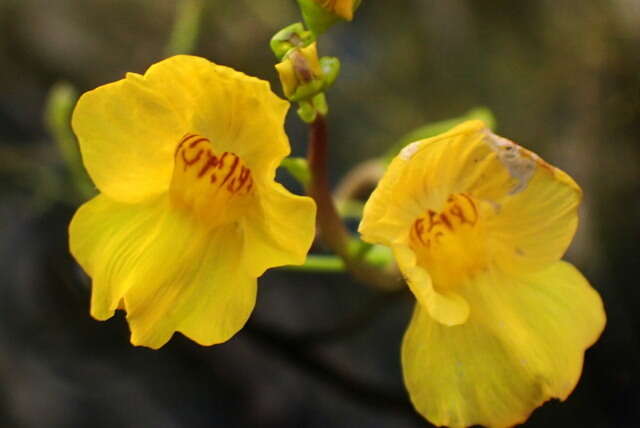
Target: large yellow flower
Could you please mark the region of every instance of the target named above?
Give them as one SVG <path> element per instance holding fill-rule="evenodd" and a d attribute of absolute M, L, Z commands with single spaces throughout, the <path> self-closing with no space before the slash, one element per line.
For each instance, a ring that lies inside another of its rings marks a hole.
<path fill-rule="evenodd" d="M 84 163 L 101 194 L 79 208 L 70 225 L 70 247 L 73 255 L 92 278 L 91 314 L 100 321 L 110 318 L 118 307 L 126 310 L 133 344 L 157 348 L 167 342 L 176 330 L 201 344 L 209 345 L 226 341 L 244 325 L 255 304 L 256 280 L 268 267 L 302 263 L 314 236 L 315 206 L 311 199 L 293 195 L 274 181 L 275 169 L 291 149 L 282 126 L 289 104 L 272 93 L 266 82 L 194 56 L 176 56 L 155 64 L 143 75 L 128 73 L 124 79 L 87 92 L 80 98 L 73 115 L 72 126 L 78 137 Z"/>
<path fill-rule="evenodd" d="M 584 351 L 595 342 L 604 328 L 605 316 L 600 298 L 574 266 L 560 260 L 575 233 L 581 190 L 567 174 L 548 164 L 533 153 L 491 132 L 479 121 L 469 121 L 442 135 L 409 145 L 396 157 L 366 205 L 360 231 L 364 240 L 390 246 L 417 302 L 413 317 L 403 340 L 402 359 L 405 382 L 415 408 L 434 424 L 461 427 L 477 424 L 496 427 L 506 427 L 524 421 L 533 409 L 552 397 L 565 399 L 575 387 L 581 373 Z"/>

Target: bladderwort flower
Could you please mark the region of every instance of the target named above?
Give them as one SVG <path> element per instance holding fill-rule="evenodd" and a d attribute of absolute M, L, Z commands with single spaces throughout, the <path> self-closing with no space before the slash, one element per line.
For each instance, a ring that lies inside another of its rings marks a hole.
<path fill-rule="evenodd" d="M 255 304 L 258 277 L 269 267 L 303 263 L 314 236 L 315 222 L 315 204 L 310 198 L 293 195 L 274 180 L 276 168 L 291 150 L 283 126 L 289 104 L 272 93 L 267 82 L 193 56 L 175 56 L 151 66 L 144 75 L 128 73 L 125 78 L 84 93 L 73 112 L 72 125 L 79 141 L 83 161 L 100 194 L 79 208 L 70 225 L 70 250 L 92 280 L 91 315 L 100 321 L 110 318 L 118 307 L 126 311 L 133 344 L 159 349 L 177 330 L 203 346 L 227 341 L 245 324 Z"/>
<path fill-rule="evenodd" d="M 524 421 L 534 409 L 550 398 L 567 399 L 581 375 L 584 351 L 598 339 L 605 325 L 605 315 L 600 297 L 576 268 L 561 259 L 574 235 L 578 222 L 577 210 L 582 191 L 569 176 L 518 145 L 494 134 L 480 121 L 469 121 L 442 135 L 408 145 L 393 161 L 366 205 L 360 229 L 364 241 L 391 246 L 398 264 L 418 302 L 402 344 L 402 363 L 405 382 L 415 408 L 435 425 L 462 427 L 478 424 L 494 427 L 507 427 Z"/>

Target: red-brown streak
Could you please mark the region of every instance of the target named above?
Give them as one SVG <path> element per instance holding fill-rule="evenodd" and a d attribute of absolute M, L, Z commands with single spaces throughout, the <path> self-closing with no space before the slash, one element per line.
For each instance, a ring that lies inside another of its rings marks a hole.
<path fill-rule="evenodd" d="M 452 215 L 459 218 L 461 223 L 462 224 L 466 224 L 464 223 L 472 224 L 465 216 L 463 211 L 460 206 L 456 204 L 451 207 L 449 211 Z"/>
<path fill-rule="evenodd" d="M 236 181 L 236 180 L 235 176 L 234 179 L 233 177 L 227 186 L 227 190 L 231 193 L 234 194 L 236 193 L 236 189 L 233 188 L 234 185 Z"/>
<path fill-rule="evenodd" d="M 214 155 L 210 152 L 212 151 L 207 150 L 208 159 L 198 173 L 197 177 L 200 178 L 211 168 L 216 166 L 218 162 L 218 158 Z"/>
<path fill-rule="evenodd" d="M 220 185 L 221 186 L 223 186 L 235 171 L 239 162 L 239 157 L 234 154 L 232 154 L 234 157 L 234 162 L 231 167 L 228 173 L 223 180 Z"/>
<path fill-rule="evenodd" d="M 466 199 L 467 199 L 473 210 L 474 214 L 474 219 L 472 223 L 470 224 L 475 224 L 477 221 L 479 217 L 479 215 L 476 207 L 475 204 L 471 198 L 472 197 L 470 197 L 464 193 L 459 194 Z"/>
<path fill-rule="evenodd" d="M 429 219 L 429 226 L 427 230 L 427 233 L 430 233 L 433 228 L 438 224 L 441 223 L 436 219 L 434 222 L 434 218 L 438 217 L 437 216 L 437 214 L 435 211 L 431 210 L 428 211 Z"/>
<path fill-rule="evenodd" d="M 227 152 L 223 152 L 219 160 L 218 169 L 220 169 L 224 168 L 224 161 L 226 157 L 229 153 Z"/>
<path fill-rule="evenodd" d="M 242 165 L 240 174 L 238 180 L 238 186 L 236 189 L 236 191 L 240 190 L 246 183 L 250 177 L 251 173 L 250 169 L 243 166 Z"/>
<path fill-rule="evenodd" d="M 440 218 L 445 225 L 448 229 L 453 230 L 452 224 L 446 215 L 447 214 L 441 213 L 440 216 Z"/>
<path fill-rule="evenodd" d="M 192 141 L 189 145 L 190 148 L 194 148 L 200 143 L 204 141 L 210 141 L 206 138 L 199 138 L 199 139 Z"/>
<path fill-rule="evenodd" d="M 215 183 L 217 179 L 216 174 L 212 174 L 210 178 L 210 182 L 213 183 Z"/>
<path fill-rule="evenodd" d="M 183 137 L 176 148 L 174 155 L 175 157 L 181 148 L 184 143 L 190 139 L 197 136 L 196 134 L 188 134 L 184 137 Z"/>
<path fill-rule="evenodd" d="M 415 233 L 422 245 L 425 245 L 422 235 L 424 230 L 424 226 L 423 225 L 424 220 L 425 219 L 421 218 L 414 222 L 414 229 Z"/>
<path fill-rule="evenodd" d="M 183 149 L 181 152 L 183 160 L 185 164 L 184 169 L 185 170 L 189 167 L 198 162 L 202 155 L 204 151 L 201 149 L 194 158 L 188 160 Z"/>

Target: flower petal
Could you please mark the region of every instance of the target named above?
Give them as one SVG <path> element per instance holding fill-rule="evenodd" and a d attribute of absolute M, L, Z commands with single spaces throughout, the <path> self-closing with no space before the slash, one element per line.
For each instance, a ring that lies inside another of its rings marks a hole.
<path fill-rule="evenodd" d="M 280 162 L 291 150 L 283 125 L 289 103 L 279 98 L 270 90 L 269 83 L 195 56 L 179 55 L 159 62 L 150 67 L 144 75 L 128 73 L 125 79 L 102 86 L 86 93 L 80 98 L 73 115 L 72 124 L 79 141 L 84 163 L 96 186 L 110 198 L 123 202 L 137 202 L 163 192 L 168 188 L 173 168 L 173 156 L 177 145 L 186 132 L 201 135 L 211 140 L 216 151 L 234 153 L 242 158 L 256 176 L 272 179 Z"/>
<path fill-rule="evenodd" d="M 486 227 L 490 242 L 487 251 L 501 269 L 513 272 L 537 270 L 560 258 L 566 250 L 575 232 L 577 224 L 577 209 L 581 196 L 580 188 L 567 174 L 545 162 L 533 153 L 501 137 L 492 134 L 480 120 L 466 122 L 441 135 L 408 145 L 392 162 L 387 172 L 365 206 L 363 218 L 359 229 L 365 241 L 388 245 L 405 240 L 413 221 L 428 210 L 441 212 L 449 195 L 465 193 L 482 203 L 482 220 Z"/>
<path fill-rule="evenodd" d="M 75 215 L 70 227 L 71 252 L 92 278 L 91 314 L 100 321 L 109 318 L 119 306 L 122 299 L 132 333 L 131 340 L 134 344 L 158 348 L 168 341 L 175 331 L 180 331 L 199 343 L 209 345 L 227 340 L 243 326 L 254 307 L 256 294 L 256 277 L 249 275 L 243 264 L 242 250 L 244 243 L 241 231 L 235 223 L 209 230 L 181 212 L 171 208 L 167 197 L 160 197 L 144 204 L 123 204 L 99 195 L 81 207 Z"/>
<path fill-rule="evenodd" d="M 578 208 L 581 198 L 581 191 L 577 184 L 566 174 L 557 168 L 542 163 L 531 179 L 526 190 L 506 198 L 503 198 L 497 213 L 487 217 L 486 227 L 494 260 L 501 270 L 514 273 L 531 271 L 540 269 L 562 257 L 566 251 L 575 233 L 578 223 Z"/>
<path fill-rule="evenodd" d="M 408 246 L 400 245 L 393 245 L 393 251 L 399 267 L 405 278 L 413 294 L 415 295 L 419 305 L 426 309 L 432 318 L 445 325 L 454 325 L 463 324 L 467 319 L 469 315 L 469 306 L 467 302 L 463 297 L 456 293 L 451 291 L 439 292 L 433 287 L 432 280 L 428 272 L 417 264 L 416 255 Z"/>
<path fill-rule="evenodd" d="M 271 90 L 268 82 L 211 62 L 203 58 L 179 54 L 151 66 L 144 76 L 145 83 L 156 92 L 161 93 L 180 114 L 189 125 L 189 132 L 201 135 L 211 140 L 215 151 L 236 153 L 249 167 L 255 176 L 265 175 L 266 179 L 272 179 L 276 169 L 282 159 L 290 153 L 290 146 L 284 130 L 284 120 L 289 107 L 289 103 L 275 95 Z"/>
<path fill-rule="evenodd" d="M 448 327 L 432 319 L 421 306 L 417 307 L 403 342 L 402 357 L 405 382 L 416 409 L 434 424 L 461 427 L 477 424 L 493 427 L 511 426 L 525 420 L 532 410 L 550 398 L 565 399 L 575 387 L 582 369 L 584 351 L 595 342 L 604 328 L 605 316 L 600 298 L 580 273 L 569 263 L 557 262 L 542 270 L 520 277 L 492 274 L 479 276 L 464 289 L 464 297 L 472 304 L 469 320 L 463 325 Z"/>
<path fill-rule="evenodd" d="M 176 330 L 202 345 L 210 345 L 226 341 L 243 327 L 254 307 L 257 289 L 256 278 L 247 274 L 242 257 L 244 241 L 236 224 L 218 227 L 205 236 L 197 236 L 200 232 L 192 221 L 185 219 L 187 237 L 180 237 L 177 233 L 182 227 L 175 229 L 157 245 L 163 246 L 163 253 L 156 258 L 148 270 L 148 278 L 146 282 L 130 289 L 124 297 L 132 343 L 157 349 L 166 343 Z"/>
<path fill-rule="evenodd" d="M 261 276 L 267 268 L 286 265 L 299 265 L 304 263 L 307 254 L 315 236 L 315 219 L 316 207 L 314 202 L 311 198 L 298 196 L 291 193 L 278 183 L 274 182 L 266 188 L 259 189 L 257 196 L 259 200 L 259 206 L 247 212 L 243 220 L 243 225 L 245 240 L 244 256 L 246 261 L 245 266 L 253 276 Z"/>
<path fill-rule="evenodd" d="M 97 88 L 82 95 L 75 108 L 72 119 L 73 129 L 78 138 L 84 165 L 98 189 L 112 199 L 123 202 L 137 202 L 161 193 L 168 188 L 173 168 L 173 157 L 175 146 L 186 130 L 184 122 L 163 94 L 148 87 L 141 76 L 129 72 L 126 78 Z"/>
<path fill-rule="evenodd" d="M 127 290 L 139 280 L 139 276 L 135 275 L 138 264 L 149 254 L 153 253 L 152 246 L 160 231 L 161 220 L 166 202 L 162 197 L 143 204 L 126 204 L 115 202 L 101 194 L 81 206 L 74 215 L 69 228 L 70 251 L 82 267 L 92 278 L 91 316 L 102 321 L 111 317 Z"/>
<path fill-rule="evenodd" d="M 453 194 L 467 192 L 482 200 L 496 200 L 506 194 L 514 185 L 514 181 L 488 144 L 484 143 L 486 128 L 483 122 L 475 120 L 466 122 L 439 136 L 413 143 L 405 147 L 397 157 L 393 160 L 384 176 L 366 204 L 362 222 L 359 229 L 365 240 L 375 243 L 388 245 L 392 242 L 405 238 L 412 222 L 429 209 L 439 212 L 444 206 L 448 197 Z"/>

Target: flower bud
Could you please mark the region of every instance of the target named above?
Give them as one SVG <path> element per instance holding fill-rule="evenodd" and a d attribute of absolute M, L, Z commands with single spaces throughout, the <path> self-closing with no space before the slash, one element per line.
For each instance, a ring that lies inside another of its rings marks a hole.
<path fill-rule="evenodd" d="M 314 38 L 313 34 L 305 29 L 302 23 L 294 23 L 284 28 L 273 36 L 270 42 L 270 46 L 278 60 L 282 60 L 287 53 L 293 49 L 310 45 L 313 42 Z"/>
<path fill-rule="evenodd" d="M 360 0 L 298 0 L 305 22 L 312 32 L 317 35 L 322 33 L 339 20 L 352 21 L 354 12 L 360 4 Z"/>
<path fill-rule="evenodd" d="M 297 101 L 308 98 L 316 94 L 325 88 L 324 74 L 317 53 L 317 47 L 315 42 L 306 47 L 291 49 L 280 63 L 276 65 L 285 96 L 292 101 Z"/>

